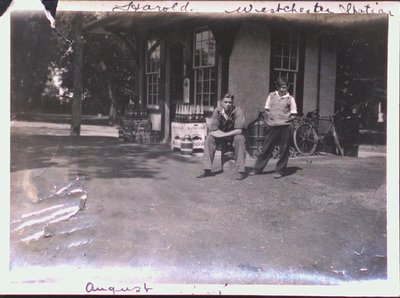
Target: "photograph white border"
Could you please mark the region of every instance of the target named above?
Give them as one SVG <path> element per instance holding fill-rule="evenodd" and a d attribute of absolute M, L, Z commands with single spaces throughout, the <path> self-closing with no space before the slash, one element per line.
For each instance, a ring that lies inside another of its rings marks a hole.
<path fill-rule="evenodd" d="M 372 2 L 354 2 L 354 5 L 361 6 L 369 3 L 375 13 L 382 9 L 386 12 L 390 11 L 388 35 L 388 64 L 387 75 L 388 79 L 387 96 L 388 100 L 387 147 L 387 203 L 388 249 L 387 280 L 345 283 L 339 286 L 284 286 L 250 285 L 190 285 L 186 284 L 178 285 L 174 284 L 150 285 L 153 289 L 151 294 L 211 294 L 266 295 L 288 295 L 349 296 L 386 296 L 399 295 L 399 262 L 399 149 L 399 83 L 400 79 L 399 70 L 400 44 L 399 40 L 400 32 L 400 2 Z M 10 67 L 10 31 L 10 12 L 17 10 L 43 10 L 40 1 L 24 0 L 13 1 L 9 9 L 0 19 L 0 34 L 3 45 L 0 49 L 3 65 L 1 72 L 1 131 L 3 138 L 3 148 L 1 156 L 1 168 L 3 172 L 2 194 L 3 202 L 0 228 L 2 243 L 9 248 L 9 205 L 7 200 L 10 195 L 10 139 Z M 9 271 L 8 249 L 1 252 L 0 267 L 0 294 L 32 294 L 36 293 L 51 294 L 87 294 L 83 284 L 93 272 L 83 271 L 79 273 L 75 272 L 65 280 L 67 284 L 13 284 Z M 244 7 L 250 4 L 260 7 L 275 7 L 278 2 L 250 1 L 190 1 L 190 8 L 192 12 L 200 12 L 204 13 L 234 11 L 239 7 Z M 59 0 L 57 11 L 112 11 L 117 6 L 135 4 L 139 1 L 67 1 Z M 340 3 L 344 6 L 352 2 L 318 2 L 329 9 L 331 13 L 345 13 L 340 8 Z M 176 1 L 140 1 L 140 5 L 152 7 L 161 6 L 172 6 Z M 315 6 L 315 2 L 298 2 L 306 10 L 312 11 Z M 287 6 L 295 2 L 284 2 Z M 98 280 L 108 282 L 101 279 L 101 273 Z M 80 280 L 85 277 L 85 281 Z"/>

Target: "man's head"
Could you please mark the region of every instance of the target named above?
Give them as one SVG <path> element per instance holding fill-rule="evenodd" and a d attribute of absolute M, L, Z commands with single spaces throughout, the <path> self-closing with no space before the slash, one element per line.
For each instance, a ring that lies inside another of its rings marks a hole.
<path fill-rule="evenodd" d="M 287 79 L 280 77 L 279 77 L 276 82 L 279 95 L 282 96 L 288 93 L 288 84 Z"/>
<path fill-rule="evenodd" d="M 221 105 L 223 109 L 227 112 L 229 112 L 233 109 L 234 105 L 233 106 L 234 96 L 229 93 L 228 93 L 222 98 L 221 103 Z"/>

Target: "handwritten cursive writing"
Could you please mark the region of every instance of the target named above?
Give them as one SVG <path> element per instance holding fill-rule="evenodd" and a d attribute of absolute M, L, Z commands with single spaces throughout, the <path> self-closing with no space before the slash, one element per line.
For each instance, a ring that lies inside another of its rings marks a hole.
<path fill-rule="evenodd" d="M 167 6 L 167 5 L 163 6 L 159 5 L 145 4 L 137 2 L 132 1 L 127 4 L 123 5 L 115 5 L 112 10 L 113 11 L 123 11 L 144 12 L 148 11 L 157 12 L 188 12 L 193 10 L 189 8 L 190 3 L 188 0 L 187 2 L 183 4 L 176 2 L 175 2 L 171 5 Z"/>
<path fill-rule="evenodd" d="M 306 8 L 297 4 L 297 3 L 293 2 L 288 4 L 277 3 L 275 7 L 256 7 L 255 8 L 253 4 L 249 4 L 245 6 L 240 6 L 233 10 L 225 10 L 226 13 L 248 13 L 252 12 L 261 13 L 319 13 L 334 13 L 328 8 L 323 6 L 317 2 L 310 8 Z"/>
<path fill-rule="evenodd" d="M 339 9 L 341 13 L 354 14 L 387 14 L 391 16 L 393 16 L 393 15 L 392 11 L 383 9 L 378 7 L 379 3 L 377 2 L 376 2 L 374 7 L 369 4 L 353 3 L 347 3 L 347 5 L 339 4 Z"/>
<path fill-rule="evenodd" d="M 261 6 L 256 2 L 240 6 L 239 6 L 229 10 L 225 8 L 225 13 L 231 14 L 234 13 L 240 14 L 257 13 L 268 13 L 272 14 L 277 13 L 304 13 L 308 14 L 313 13 L 329 13 L 331 14 L 336 13 L 359 14 L 386 14 L 393 16 L 392 12 L 390 10 L 386 10 L 379 6 L 378 1 L 374 4 L 356 3 L 349 2 L 347 5 L 339 4 L 339 6 L 333 6 L 331 3 L 328 7 L 323 4 L 324 3 L 316 2 L 308 6 L 304 6 L 300 3 L 292 2 L 286 2 L 273 4 L 269 6 Z"/>
<path fill-rule="evenodd" d="M 303 3 L 294 1 L 270 2 L 261 2 L 256 1 L 252 2 L 243 2 L 238 6 L 228 6 L 228 8 L 215 7 L 217 11 L 220 9 L 226 13 L 230 14 L 267 13 L 273 14 L 276 13 L 299 13 L 303 14 L 320 13 L 326 13 L 333 14 L 337 13 L 344 14 L 386 14 L 390 16 L 394 16 L 393 12 L 379 2 L 361 2 L 335 3 L 307 2 Z M 157 4 L 151 1 L 131 1 L 124 4 L 115 4 L 111 11 L 153 12 L 201 12 L 202 10 L 197 1 L 193 4 L 187 1 L 166 2 L 165 6 L 160 2 L 156 2 Z"/>
<path fill-rule="evenodd" d="M 85 289 L 87 293 L 98 292 L 107 292 L 115 294 L 121 292 L 125 292 L 125 293 L 129 292 L 142 293 L 149 293 L 149 291 L 153 290 L 152 288 L 148 287 L 146 283 L 143 284 L 143 286 L 125 287 L 114 287 L 116 286 L 101 287 L 95 286 L 93 282 L 88 282 L 86 285 Z"/>

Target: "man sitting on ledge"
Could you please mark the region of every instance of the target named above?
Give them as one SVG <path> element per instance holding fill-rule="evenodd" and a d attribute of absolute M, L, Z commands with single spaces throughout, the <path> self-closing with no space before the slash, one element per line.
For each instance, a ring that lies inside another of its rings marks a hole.
<path fill-rule="evenodd" d="M 216 149 L 219 145 L 222 146 L 222 155 L 229 146 L 233 146 L 234 152 L 234 157 L 236 164 L 237 172 L 236 179 L 241 180 L 245 178 L 245 150 L 246 146 L 245 142 L 245 138 L 243 134 L 243 129 L 245 129 L 245 121 L 243 113 L 241 109 L 233 105 L 234 96 L 228 93 L 222 98 L 221 103 L 214 111 L 212 117 L 210 125 L 210 131 L 206 138 L 205 142 L 203 162 L 203 173 L 198 176 L 198 178 L 202 178 L 212 176 L 212 171 L 211 171 Z"/>

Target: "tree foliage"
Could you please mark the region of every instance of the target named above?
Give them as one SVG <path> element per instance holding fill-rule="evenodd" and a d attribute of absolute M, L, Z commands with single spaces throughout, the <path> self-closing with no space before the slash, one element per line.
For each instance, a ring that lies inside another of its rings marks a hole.
<path fill-rule="evenodd" d="M 73 24 L 79 22 L 78 26 L 82 28 L 87 24 L 101 17 L 101 14 L 93 12 L 61 12 L 57 14 L 57 29 L 61 36 L 51 29 L 48 22 L 43 13 L 34 13 L 16 14 L 12 19 L 12 31 L 11 35 L 12 53 L 12 112 L 35 111 L 70 113 L 73 93 L 73 58 L 74 52 L 69 40 L 76 41 L 73 30 Z M 117 108 L 121 109 L 125 107 L 130 98 L 135 97 L 133 72 L 136 66 L 131 52 L 121 39 L 112 35 L 90 34 L 82 34 L 83 58 L 82 89 L 83 87 L 82 106 L 84 114 L 108 114 L 112 99 Z M 112 98 L 110 98 L 109 87 L 112 91 Z"/>
<path fill-rule="evenodd" d="M 56 57 L 54 50 L 56 47 L 56 42 L 52 35 L 51 29 L 45 16 L 34 13 L 24 13 L 22 14 L 16 13 L 12 15 L 11 32 L 11 92 L 12 96 L 11 109 L 16 112 L 24 110 L 27 111 L 41 109 L 41 93 L 46 82 L 49 65 Z"/>
<path fill-rule="evenodd" d="M 123 109 L 127 104 L 130 98 L 135 98 L 137 93 L 134 87 L 134 70 L 136 66 L 135 62 L 129 49 L 118 37 L 111 35 L 106 35 L 90 34 L 86 35 L 84 53 L 89 50 L 91 54 L 84 62 L 84 84 L 89 91 L 91 99 L 95 99 L 101 105 L 102 113 L 107 113 L 110 101 L 108 92 L 108 88 L 111 88 L 117 109 Z M 88 110 L 92 104 L 93 106 L 94 100 L 84 102 L 84 105 Z"/>
<path fill-rule="evenodd" d="M 353 108 L 359 114 L 362 127 L 367 128 L 376 128 L 378 111 L 380 105 L 383 112 L 386 110 L 387 94 L 386 95 L 387 81 L 387 27 L 383 26 L 371 26 L 370 28 L 356 32 L 343 32 L 338 40 L 337 69 L 336 96 L 338 105 L 346 105 Z"/>

